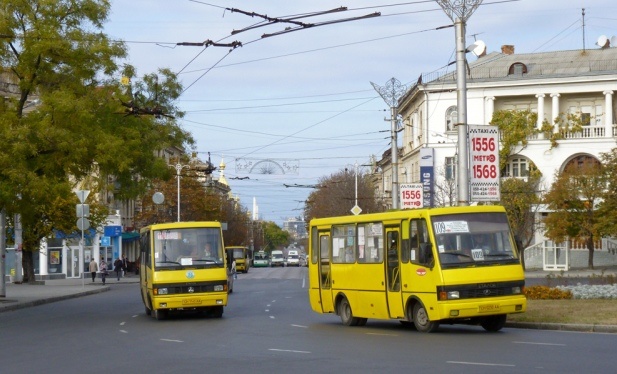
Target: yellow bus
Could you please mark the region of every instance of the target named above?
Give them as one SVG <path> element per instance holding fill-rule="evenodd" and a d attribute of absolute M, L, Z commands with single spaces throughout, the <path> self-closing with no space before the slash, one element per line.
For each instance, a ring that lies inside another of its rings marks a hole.
<path fill-rule="evenodd" d="M 236 271 L 239 272 L 248 273 L 250 265 L 250 261 L 249 250 L 247 247 L 241 246 L 229 246 L 224 249 L 230 253 L 230 258 L 233 258 L 236 262 Z"/>
<path fill-rule="evenodd" d="M 524 273 L 504 208 L 497 206 L 466 206 L 393 211 L 382 213 L 314 219 L 310 223 L 309 254 L 309 297 L 312 310 L 318 313 L 333 313 L 339 315 L 344 325 L 364 325 L 368 318 L 400 320 L 404 324 L 413 325 L 420 332 L 434 332 L 441 323 L 480 324 L 486 331 L 498 331 L 505 325 L 507 313 L 523 313 L 526 309 L 526 299 L 524 295 Z"/>
<path fill-rule="evenodd" d="M 141 295 L 147 315 L 152 315 L 157 319 L 164 319 L 170 311 L 196 310 L 218 318 L 222 317 L 223 309 L 227 304 L 229 286 L 228 271 L 226 265 L 221 224 L 217 222 L 178 222 L 151 225 L 140 230 L 140 283 Z"/>

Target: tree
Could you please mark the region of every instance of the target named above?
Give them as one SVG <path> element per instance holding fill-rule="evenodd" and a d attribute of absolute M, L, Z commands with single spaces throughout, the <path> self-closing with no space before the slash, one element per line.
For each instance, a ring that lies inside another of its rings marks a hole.
<path fill-rule="evenodd" d="M 515 237 L 521 243 L 520 254 L 522 264 L 525 268 L 524 255 L 524 250 L 532 241 L 534 237 L 537 225 L 536 220 L 538 210 L 540 206 L 540 198 L 538 194 L 539 185 L 541 180 L 540 176 L 534 173 L 526 179 L 516 178 L 506 178 L 501 185 L 501 205 L 505 206 L 510 226 Z"/>
<path fill-rule="evenodd" d="M 313 218 L 347 215 L 351 214 L 350 211 L 354 206 L 356 197 L 355 192 L 355 185 L 356 177 L 355 172 L 345 169 L 328 176 L 320 178 L 317 189 L 309 194 L 305 207 L 305 221 L 308 222 Z M 382 210 L 375 197 L 375 192 L 371 183 L 369 174 L 359 171 L 357 177 L 357 200 L 363 214 L 378 212 Z"/>
<path fill-rule="evenodd" d="M 289 233 L 285 231 L 274 222 L 268 221 L 262 223 L 262 227 L 265 241 L 263 250 L 272 250 L 278 247 L 288 245 L 290 237 L 289 238 Z"/>
<path fill-rule="evenodd" d="M 438 168 L 437 173 L 441 178 L 435 182 L 434 187 L 434 205 L 437 207 L 454 206 L 457 204 L 456 197 L 457 188 L 455 176 L 453 174 L 452 176 L 446 175 L 446 171 L 445 168 Z"/>
<path fill-rule="evenodd" d="M 589 251 L 588 267 L 593 270 L 594 239 L 603 237 L 604 227 L 596 209 L 596 205 L 605 193 L 606 185 L 606 177 L 602 165 L 593 159 L 589 159 L 580 165 L 570 164 L 563 173 L 556 175 L 555 181 L 544 198 L 545 202 L 552 211 L 545 219 L 546 236 L 557 242 L 562 242 L 567 239 L 580 238 L 584 240 Z"/>
<path fill-rule="evenodd" d="M 0 155 L 0 207 L 6 208 L 8 214 L 21 213 L 24 234 L 23 262 L 25 281 L 34 281 L 32 252 L 38 250 L 38 243 L 55 229 L 74 231 L 76 227 L 69 228 L 68 222 L 75 221 L 74 205 L 78 200 L 70 191 L 94 175 L 100 179 L 101 189 L 109 174 L 117 176 L 118 198 L 136 197 L 146 186 L 149 179 L 167 173 L 165 162 L 155 157 L 155 149 L 190 144 L 193 140 L 168 117 L 126 115 L 122 101 L 129 102 L 132 94 L 115 79 L 119 71 L 116 61 L 127 56 L 124 43 L 110 40 L 101 30 L 111 7 L 106 0 L 55 0 L 47 1 L 5 0 L 0 10 L 0 36 L 0 72 L 12 88 L 15 96 L 0 105 L 0 136 L 4 140 Z M 166 70 L 160 70 L 156 75 L 144 76 L 143 89 L 172 115 L 176 114 L 171 104 L 182 92 L 175 76 Z M 129 75 L 134 70 L 128 66 L 123 71 Z"/>
<path fill-rule="evenodd" d="M 599 224 L 607 235 L 617 236 L 617 196 L 615 193 L 615 189 L 617 186 L 617 148 L 613 148 L 610 152 L 600 154 L 601 160 L 605 174 L 607 185 L 605 190 L 599 203 L 597 213 Z"/>

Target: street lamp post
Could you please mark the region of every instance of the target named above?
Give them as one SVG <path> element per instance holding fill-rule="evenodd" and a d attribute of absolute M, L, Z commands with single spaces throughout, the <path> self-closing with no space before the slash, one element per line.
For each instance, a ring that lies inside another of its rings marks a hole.
<path fill-rule="evenodd" d="M 173 165 L 169 165 L 169 167 L 175 168 L 176 172 L 177 180 L 177 222 L 180 222 L 180 204 L 181 200 L 180 195 L 180 183 L 181 173 L 182 169 L 187 168 L 187 169 L 191 166 L 189 165 L 183 165 L 178 162 L 177 164 Z"/>
<path fill-rule="evenodd" d="M 457 104 L 458 151 L 459 155 L 458 160 L 457 187 L 458 205 L 469 205 L 468 150 L 467 138 L 468 134 L 467 122 L 466 69 L 465 25 L 467 20 L 482 2 L 482 0 L 437 0 L 437 2 L 448 16 L 454 23 L 455 28 L 456 48 Z"/>
<path fill-rule="evenodd" d="M 398 118 L 397 107 L 399 98 L 403 96 L 407 89 L 401 82 L 394 78 L 391 78 L 386 84 L 385 86 L 379 86 L 371 82 L 371 84 L 390 108 L 391 136 L 391 153 L 392 175 L 392 209 L 399 209 L 399 194 L 398 171 L 398 149 L 397 128 Z"/>

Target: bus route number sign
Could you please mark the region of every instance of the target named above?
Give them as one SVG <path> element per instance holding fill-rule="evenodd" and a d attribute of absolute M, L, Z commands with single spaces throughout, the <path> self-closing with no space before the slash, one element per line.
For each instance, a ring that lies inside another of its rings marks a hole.
<path fill-rule="evenodd" d="M 401 209 L 423 208 L 423 185 L 420 183 L 414 183 L 412 184 L 400 184 L 400 199 Z"/>

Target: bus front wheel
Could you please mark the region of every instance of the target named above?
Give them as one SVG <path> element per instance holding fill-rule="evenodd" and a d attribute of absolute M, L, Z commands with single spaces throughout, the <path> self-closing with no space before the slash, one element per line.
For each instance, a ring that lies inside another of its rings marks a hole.
<path fill-rule="evenodd" d="M 439 323 L 434 321 L 430 321 L 428 314 L 424 306 L 418 301 L 413 308 L 413 322 L 416 328 L 420 332 L 432 332 L 436 331 L 439 326 Z"/>
<path fill-rule="evenodd" d="M 160 309 L 156 309 L 154 310 L 153 311 L 154 317 L 158 320 L 164 320 L 167 316 L 167 311 L 165 310 Z"/>
<path fill-rule="evenodd" d="M 350 305 L 348 300 L 344 296 L 339 303 L 338 309 L 338 313 L 341 318 L 343 324 L 347 326 L 355 326 L 362 325 L 366 323 L 366 319 L 359 318 L 354 316 Z"/>
<path fill-rule="evenodd" d="M 506 315 L 497 315 L 485 317 L 481 320 L 480 324 L 486 331 L 491 332 L 496 332 L 502 329 L 505 325 L 507 317 Z"/>

